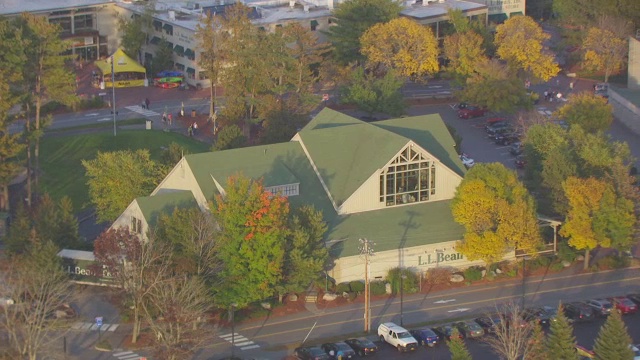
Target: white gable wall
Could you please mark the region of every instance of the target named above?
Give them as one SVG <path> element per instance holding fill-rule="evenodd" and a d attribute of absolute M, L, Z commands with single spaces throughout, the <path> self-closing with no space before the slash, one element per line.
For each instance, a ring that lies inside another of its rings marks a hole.
<path fill-rule="evenodd" d="M 338 209 L 338 214 L 342 215 L 361 212 L 388 208 L 385 203 L 379 201 L 380 193 L 380 174 L 385 167 L 379 169 L 368 178 Z M 435 201 L 452 199 L 455 194 L 455 190 L 462 180 L 462 177 L 441 163 L 438 159 L 422 148 L 410 140 L 409 142 L 392 157 L 387 164 L 394 160 L 410 143 L 416 151 L 420 152 L 436 164 L 436 193 L 430 196 L 430 201 Z M 394 205 L 397 206 L 410 206 L 413 204 L 406 204 L 404 205 Z"/>
<path fill-rule="evenodd" d="M 132 232 L 131 225 L 131 221 L 132 217 L 141 220 L 142 224 L 142 238 L 146 240 L 146 235 L 149 229 L 149 226 L 137 202 L 135 199 L 125 210 L 113 223 L 110 227 L 110 229 L 114 229 L 127 228 Z"/>
<path fill-rule="evenodd" d="M 191 191 L 202 212 L 208 210 L 208 205 L 207 200 L 199 186 L 188 163 L 184 157 L 178 163 L 162 181 L 151 194 L 151 196 L 179 190 L 184 190 Z"/>

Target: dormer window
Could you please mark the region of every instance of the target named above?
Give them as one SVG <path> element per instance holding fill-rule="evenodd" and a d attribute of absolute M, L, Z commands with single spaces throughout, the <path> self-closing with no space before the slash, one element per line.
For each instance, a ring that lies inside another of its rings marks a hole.
<path fill-rule="evenodd" d="M 408 146 L 401 154 L 392 161 L 380 175 L 380 194 L 379 201 L 382 202 L 387 206 L 391 206 L 429 201 L 430 197 L 435 194 L 435 179 L 436 173 L 435 162 L 427 158 L 417 151 L 414 150 L 412 146 Z"/>
<path fill-rule="evenodd" d="M 131 219 L 131 225 L 130 230 L 132 233 L 141 234 L 142 234 L 142 221 L 132 216 Z"/>
<path fill-rule="evenodd" d="M 299 183 L 294 183 L 296 184 L 291 184 L 279 186 L 266 187 L 265 190 L 273 194 L 274 195 L 278 194 L 279 195 L 287 197 L 300 195 L 299 194 Z"/>

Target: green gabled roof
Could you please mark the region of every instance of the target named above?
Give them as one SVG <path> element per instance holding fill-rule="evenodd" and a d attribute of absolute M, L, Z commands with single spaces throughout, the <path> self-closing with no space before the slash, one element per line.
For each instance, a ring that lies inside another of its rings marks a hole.
<path fill-rule="evenodd" d="M 330 109 L 325 108 L 306 126 L 298 133 L 338 207 L 350 196 L 378 169 L 388 162 L 410 140 L 404 137 Z"/>
<path fill-rule="evenodd" d="M 359 238 L 367 238 L 375 243 L 374 250 L 377 252 L 456 240 L 461 240 L 464 233 L 464 228 L 454 221 L 450 208 L 451 200 L 421 203 L 404 206 L 390 207 L 384 209 L 334 217 L 324 238 L 332 244 L 331 251 L 332 256 L 337 257 L 353 256 L 359 254 Z"/>
<path fill-rule="evenodd" d="M 178 191 L 164 192 L 153 196 L 141 197 L 137 198 L 136 200 L 148 224 L 151 226 L 155 225 L 158 219 L 161 214 L 172 214 L 175 208 L 192 208 L 197 207 L 197 203 L 191 191 L 180 190 Z"/>
<path fill-rule="evenodd" d="M 375 122 L 371 124 L 410 139 L 415 142 L 438 159 L 447 167 L 451 169 L 459 175 L 464 176 L 466 170 L 459 158 L 455 148 L 455 141 L 438 113 L 420 116 L 401 118 Z"/>
<path fill-rule="evenodd" d="M 212 200 L 217 191 L 212 177 L 216 179 L 222 187 L 226 187 L 228 177 L 239 174 L 254 179 L 262 178 L 264 187 L 299 183 L 300 195 L 289 197 L 290 204 L 294 207 L 310 204 L 323 211 L 326 219 L 331 219 L 336 213 L 301 147 L 297 141 L 275 144 L 189 155 L 185 157 L 192 171 L 199 186 L 208 200 Z"/>

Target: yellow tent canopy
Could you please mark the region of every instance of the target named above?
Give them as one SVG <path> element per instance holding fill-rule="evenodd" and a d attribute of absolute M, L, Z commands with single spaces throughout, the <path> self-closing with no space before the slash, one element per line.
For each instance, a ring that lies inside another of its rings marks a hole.
<path fill-rule="evenodd" d="M 129 73 L 146 73 L 145 68 L 134 60 L 125 54 L 123 50 L 119 48 L 113 54 L 105 60 L 98 61 L 95 63 L 105 77 L 112 75 L 111 74 L 111 58 L 115 59 L 114 60 L 114 70 L 115 74 L 128 72 Z"/>

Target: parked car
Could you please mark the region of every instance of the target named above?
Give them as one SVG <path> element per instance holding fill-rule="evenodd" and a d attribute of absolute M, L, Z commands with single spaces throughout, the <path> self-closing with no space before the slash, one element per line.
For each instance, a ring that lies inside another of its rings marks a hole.
<path fill-rule="evenodd" d="M 462 153 L 459 157 L 463 164 L 466 168 L 470 168 L 474 166 L 475 165 L 475 161 L 466 154 Z"/>
<path fill-rule="evenodd" d="M 517 156 L 522 154 L 524 149 L 523 146 L 522 142 L 519 141 L 512 143 L 509 149 L 510 154 L 514 156 Z"/>
<path fill-rule="evenodd" d="M 549 315 L 545 309 L 537 307 L 526 309 L 522 313 L 523 320 L 527 322 L 527 323 L 532 322 L 536 322 L 542 326 L 546 327 L 550 326 L 551 321 Z"/>
<path fill-rule="evenodd" d="M 360 357 L 374 354 L 378 352 L 378 346 L 371 341 L 365 338 L 354 338 L 345 340 L 345 343 L 349 345 Z"/>
<path fill-rule="evenodd" d="M 595 358 L 595 353 L 592 351 L 584 347 L 577 344 L 576 343 L 575 348 L 576 352 L 580 360 L 596 359 Z"/>
<path fill-rule="evenodd" d="M 468 105 L 458 110 L 458 117 L 462 119 L 466 119 L 485 116 L 484 115 L 489 111 L 485 108 L 480 107 L 478 106 Z"/>
<path fill-rule="evenodd" d="M 595 96 L 599 96 L 607 99 L 609 98 L 608 91 L 608 84 L 606 83 L 598 83 L 593 86 Z"/>
<path fill-rule="evenodd" d="M 635 303 L 637 304 L 635 305 L 640 305 L 640 294 L 628 294 L 626 297 Z"/>
<path fill-rule="evenodd" d="M 516 168 L 521 169 L 522 169 L 526 166 L 527 162 L 527 160 L 525 156 L 521 154 L 516 157 L 514 161 L 515 163 Z"/>
<path fill-rule="evenodd" d="M 299 347 L 294 350 L 294 354 L 298 359 L 303 360 L 330 360 L 329 356 L 321 347 L 317 346 L 310 346 L 306 347 Z"/>
<path fill-rule="evenodd" d="M 458 329 L 452 325 L 442 325 L 444 326 L 435 327 L 431 329 L 437 334 L 440 339 L 445 340 L 451 340 L 451 336 L 454 330 Z M 464 339 L 464 335 L 458 330 L 458 336 L 460 339 Z"/>
<path fill-rule="evenodd" d="M 343 342 L 336 342 L 332 343 L 326 343 L 321 346 L 324 351 L 329 355 L 330 359 L 339 359 L 343 360 L 355 358 L 356 353 L 347 343 Z"/>
<path fill-rule="evenodd" d="M 519 133 L 515 132 L 507 132 L 503 133 L 497 133 L 494 137 L 494 142 L 498 145 L 500 145 L 507 146 L 520 141 L 520 139 L 521 135 Z"/>
<path fill-rule="evenodd" d="M 626 297 L 620 296 L 618 297 L 609 298 L 608 300 L 613 304 L 614 308 L 622 314 L 627 314 L 636 313 L 639 307 L 631 300 Z"/>
<path fill-rule="evenodd" d="M 500 316 L 497 314 L 494 314 L 490 315 L 477 318 L 474 321 L 483 328 L 486 334 L 496 333 L 495 332 L 495 330 L 496 326 L 500 324 L 502 320 Z"/>
<path fill-rule="evenodd" d="M 557 307 L 545 306 L 542 307 L 542 308 L 546 313 L 550 320 L 550 322 L 554 322 L 556 321 L 557 313 Z"/>
<path fill-rule="evenodd" d="M 566 316 L 571 323 L 575 322 L 579 322 L 592 321 L 595 317 L 592 307 L 584 303 L 576 302 L 572 303 L 564 304 L 564 311 Z"/>
<path fill-rule="evenodd" d="M 490 135 L 494 135 L 501 132 L 506 132 L 513 131 L 513 128 L 511 124 L 507 122 L 500 122 L 498 123 L 497 123 L 485 126 L 485 128 L 486 132 Z"/>
<path fill-rule="evenodd" d="M 418 343 L 406 329 L 391 322 L 379 324 L 378 331 L 378 335 L 381 341 L 389 343 L 400 352 L 408 352 L 417 350 L 418 346 Z"/>
<path fill-rule="evenodd" d="M 634 355 L 634 356 L 633 360 L 640 360 L 640 344 L 635 344 L 637 345 L 629 345 L 630 349 L 633 351 Z"/>
<path fill-rule="evenodd" d="M 508 119 L 503 117 L 490 117 L 492 118 L 488 118 L 485 123 L 485 126 L 487 126 L 500 123 L 508 123 Z"/>
<path fill-rule="evenodd" d="M 417 340 L 419 344 L 424 346 L 433 347 L 438 344 L 440 339 L 436 333 L 432 330 L 428 328 L 422 328 L 420 329 L 410 330 L 411 335 Z"/>
<path fill-rule="evenodd" d="M 612 303 L 605 299 L 591 299 L 593 300 L 588 300 L 587 299 L 586 304 L 593 308 L 596 315 L 601 316 L 608 316 L 611 312 L 613 310 L 613 306 Z"/>
<path fill-rule="evenodd" d="M 458 322 L 454 324 L 458 329 L 461 334 L 466 338 L 474 339 L 479 338 L 485 335 L 484 329 L 480 325 L 473 321 L 466 321 L 462 322 Z"/>

